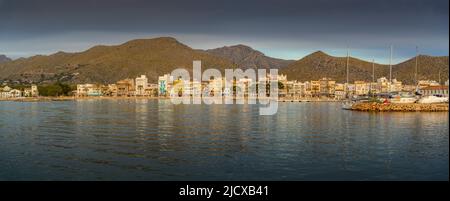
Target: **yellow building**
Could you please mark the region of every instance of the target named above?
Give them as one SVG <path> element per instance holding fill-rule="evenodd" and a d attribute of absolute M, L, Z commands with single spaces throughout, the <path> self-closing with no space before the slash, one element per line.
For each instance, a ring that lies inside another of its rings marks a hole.
<path fill-rule="evenodd" d="M 121 80 L 117 82 L 116 81 L 117 91 L 117 95 L 120 96 L 130 96 L 134 95 L 135 89 L 135 84 L 133 79 L 126 79 L 122 80 Z"/>
<path fill-rule="evenodd" d="M 333 97 L 335 93 L 335 89 L 336 81 L 333 80 L 329 78 L 323 78 L 319 80 L 320 85 L 320 89 L 319 89 L 321 97 L 322 96 Z"/>
<path fill-rule="evenodd" d="M 381 93 L 385 93 L 389 92 L 389 89 L 390 85 L 389 81 L 386 77 L 382 77 L 378 79 L 377 80 L 377 90 Z"/>
<path fill-rule="evenodd" d="M 321 88 L 320 81 L 312 81 L 310 82 L 311 90 L 311 95 L 315 97 L 316 97 L 320 96 Z"/>
<path fill-rule="evenodd" d="M 354 84 L 355 85 L 355 89 L 354 94 L 357 95 L 368 95 L 369 93 L 370 88 L 370 84 L 365 82 L 366 81 L 355 81 Z"/>

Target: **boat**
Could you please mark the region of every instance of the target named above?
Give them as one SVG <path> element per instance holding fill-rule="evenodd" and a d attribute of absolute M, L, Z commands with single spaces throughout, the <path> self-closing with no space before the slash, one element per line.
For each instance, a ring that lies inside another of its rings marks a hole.
<path fill-rule="evenodd" d="M 401 97 L 397 96 L 395 97 L 390 99 L 390 102 L 393 103 L 414 103 L 418 100 L 414 97 Z"/>
<path fill-rule="evenodd" d="M 447 103 L 449 101 L 448 97 L 442 97 L 431 95 L 429 96 L 423 97 L 420 99 L 419 99 L 418 103 L 430 104 L 433 103 Z"/>
<path fill-rule="evenodd" d="M 418 100 L 417 99 L 414 94 L 396 94 L 398 95 L 393 95 L 389 100 L 389 102 L 394 103 L 414 103 Z"/>
<path fill-rule="evenodd" d="M 346 102 L 342 104 L 342 109 L 347 110 L 351 110 L 353 105 L 353 102 Z"/>

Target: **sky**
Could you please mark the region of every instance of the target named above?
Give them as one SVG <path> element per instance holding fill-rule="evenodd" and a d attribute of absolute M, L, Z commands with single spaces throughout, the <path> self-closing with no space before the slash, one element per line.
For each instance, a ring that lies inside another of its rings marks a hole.
<path fill-rule="evenodd" d="M 299 59 L 319 49 L 334 56 L 345 56 L 348 48 L 351 56 L 381 63 L 389 63 L 390 45 L 394 46 L 393 64 L 415 56 L 418 45 L 420 54 L 439 56 L 447 56 L 449 52 L 449 0 L 443 0 L 270 0 L 166 0 L 160 1 L 146 0 L 0 0 L 0 54 L 4 54 L 12 58 L 27 57 L 39 54 L 48 55 L 59 51 L 72 52 L 82 51 L 96 45 L 117 45 L 132 39 L 170 36 L 195 49 L 208 49 L 239 44 L 245 44 L 264 53 L 268 56 L 286 59 Z"/>

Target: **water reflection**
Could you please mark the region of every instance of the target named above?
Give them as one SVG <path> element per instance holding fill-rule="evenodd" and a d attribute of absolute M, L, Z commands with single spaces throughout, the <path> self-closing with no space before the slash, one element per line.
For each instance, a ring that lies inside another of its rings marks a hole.
<path fill-rule="evenodd" d="M 448 180 L 448 113 L 376 113 L 354 112 L 341 110 L 339 104 L 309 103 L 280 103 L 278 113 L 272 116 L 259 116 L 259 105 L 174 105 L 168 100 L 86 100 L 63 102 L 40 102 L 36 103 L 0 102 L 0 180 L 172 180 L 217 180 L 425 180 Z"/>

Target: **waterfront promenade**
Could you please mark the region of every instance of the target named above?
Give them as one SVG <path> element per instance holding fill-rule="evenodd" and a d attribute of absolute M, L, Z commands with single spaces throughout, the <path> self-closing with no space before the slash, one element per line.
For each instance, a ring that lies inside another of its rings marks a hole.
<path fill-rule="evenodd" d="M 30 97 L 8 98 L 0 98 L 0 101 L 10 101 L 29 102 L 52 101 L 59 101 L 82 100 L 91 100 L 110 99 L 114 100 L 115 99 L 166 99 L 174 98 L 181 99 L 184 97 L 167 97 L 161 96 L 157 97 L 153 96 L 84 96 L 80 97 L 72 96 L 60 96 L 58 97 Z M 303 98 L 297 99 L 281 98 L 276 99 L 280 102 L 341 102 L 344 100 L 340 100 L 328 98 Z M 268 98 L 262 97 L 244 97 L 245 100 L 252 99 L 267 100 L 273 98 L 267 97 Z M 243 99 L 238 97 L 229 97 L 234 100 Z M 201 97 L 206 98 L 214 99 L 214 97 Z M 221 97 L 224 99 L 229 98 L 227 97 Z"/>

